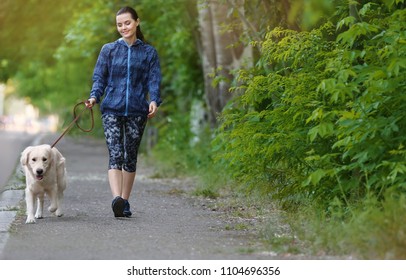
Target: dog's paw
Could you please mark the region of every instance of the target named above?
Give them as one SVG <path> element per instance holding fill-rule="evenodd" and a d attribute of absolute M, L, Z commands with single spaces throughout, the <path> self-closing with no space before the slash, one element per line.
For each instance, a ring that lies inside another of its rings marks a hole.
<path fill-rule="evenodd" d="M 57 209 L 55 213 L 56 216 L 58 217 L 62 217 L 64 215 L 62 211 L 63 210 Z"/>
<path fill-rule="evenodd" d="M 56 207 L 51 205 L 51 206 L 48 207 L 48 212 L 49 210 L 52 214 L 53 213 L 58 209 Z"/>
<path fill-rule="evenodd" d="M 31 217 L 27 217 L 27 219 L 25 223 L 28 224 L 35 224 L 36 223 L 35 218 Z"/>
<path fill-rule="evenodd" d="M 34 217 L 38 219 L 42 219 L 43 217 L 43 213 L 42 209 L 37 209 L 37 211 L 35 213 Z"/>

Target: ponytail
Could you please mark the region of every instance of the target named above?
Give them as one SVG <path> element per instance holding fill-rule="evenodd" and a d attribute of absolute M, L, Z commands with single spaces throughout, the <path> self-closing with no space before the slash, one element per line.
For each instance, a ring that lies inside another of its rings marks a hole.
<path fill-rule="evenodd" d="M 137 39 L 139 39 L 145 43 L 146 43 L 146 42 L 144 38 L 144 36 L 141 30 L 140 25 L 138 25 L 136 31 L 136 35 Z"/>

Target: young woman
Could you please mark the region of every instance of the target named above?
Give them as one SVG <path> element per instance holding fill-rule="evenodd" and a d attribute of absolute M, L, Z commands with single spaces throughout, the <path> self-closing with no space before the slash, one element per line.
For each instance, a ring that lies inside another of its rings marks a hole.
<path fill-rule="evenodd" d="M 156 49 L 146 43 L 140 28 L 140 20 L 135 10 L 130 7 L 124 7 L 116 13 L 116 26 L 121 38 L 114 42 L 108 43 L 103 46 L 94 69 L 93 84 L 87 104 L 90 108 L 96 103 L 100 103 L 104 132 L 109 153 L 109 166 L 108 175 L 111 191 L 113 196 L 112 209 L 115 217 L 129 217 L 133 214 L 130 209 L 129 199 L 135 179 L 138 150 L 147 120 L 155 116 L 159 105 L 161 104 L 160 91 L 161 76 L 159 59 Z"/>

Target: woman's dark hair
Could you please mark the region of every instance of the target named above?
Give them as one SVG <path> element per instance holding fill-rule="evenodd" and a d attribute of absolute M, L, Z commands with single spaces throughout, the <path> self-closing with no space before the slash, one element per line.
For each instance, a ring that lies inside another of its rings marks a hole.
<path fill-rule="evenodd" d="M 132 8 L 127 6 L 122 8 L 117 12 L 116 16 L 127 13 L 131 14 L 131 17 L 135 20 L 137 20 L 139 18 L 136 11 Z M 139 39 L 144 42 L 145 42 L 145 40 L 142 32 L 141 31 L 140 25 L 138 25 L 136 31 L 136 35 L 137 39 Z"/>

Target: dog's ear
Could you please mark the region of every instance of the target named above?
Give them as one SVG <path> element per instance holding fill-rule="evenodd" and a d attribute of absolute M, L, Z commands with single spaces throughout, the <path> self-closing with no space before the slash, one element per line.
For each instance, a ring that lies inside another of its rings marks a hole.
<path fill-rule="evenodd" d="M 65 159 L 61 153 L 54 147 L 52 149 L 54 157 L 55 162 L 57 166 L 61 166 L 64 162 L 65 164 Z"/>
<path fill-rule="evenodd" d="M 23 152 L 21 153 L 20 162 L 22 166 L 26 166 L 28 164 L 29 154 L 32 149 L 32 146 L 28 146 L 30 147 L 25 148 Z"/>

